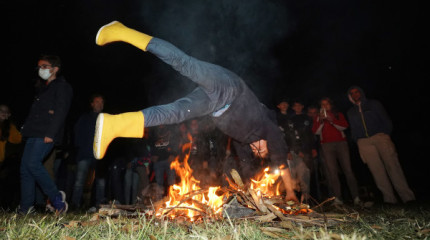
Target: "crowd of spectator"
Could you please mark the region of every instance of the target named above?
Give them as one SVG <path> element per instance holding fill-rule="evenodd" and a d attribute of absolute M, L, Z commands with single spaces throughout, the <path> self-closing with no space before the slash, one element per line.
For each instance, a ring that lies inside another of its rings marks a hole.
<path fill-rule="evenodd" d="M 267 158 L 257 156 L 245 165 L 238 158 L 231 138 L 221 132 L 208 117 L 198 117 L 176 124 L 147 127 L 143 138 L 119 138 L 114 140 L 103 159 L 96 160 L 93 153 L 94 131 L 98 114 L 104 111 L 104 96 L 96 93 L 89 97 L 89 111 L 82 114 L 70 128 L 64 124 L 72 99 L 71 87 L 64 79 L 56 76 L 61 66 L 57 57 L 45 56 L 39 60 L 40 77 L 48 82 L 39 87 L 29 116 L 21 128 L 14 123 L 11 110 L 7 104 L 0 104 L 0 183 L 1 191 L 0 204 L 3 209 L 18 209 L 22 212 L 53 210 L 95 211 L 103 204 L 115 202 L 121 204 L 147 203 L 158 200 L 167 195 L 169 187 L 178 182 L 178 176 L 170 166 L 176 158 L 184 159 L 184 146 L 187 145 L 188 162 L 201 187 L 226 185 L 225 177 L 233 167 L 239 169 L 246 181 L 271 163 Z M 307 105 L 300 99 L 281 98 L 273 109 L 271 119 L 278 125 L 288 147 L 288 157 L 285 161 L 291 172 L 294 188 L 301 202 L 313 204 L 334 196 L 334 204 L 340 205 L 349 202 L 354 205 L 362 205 L 364 200 L 360 193 L 360 184 L 351 165 L 351 144 L 357 144 L 361 158 L 368 167 L 374 179 L 376 187 L 382 193 L 383 203 L 397 204 L 396 190 L 402 202 L 408 202 L 416 199 L 408 185 L 397 157 L 397 152 L 390 138 L 392 124 L 382 105 L 376 100 L 366 99 L 362 89 L 355 86 L 349 89 L 347 95 L 353 104 L 346 115 L 337 109 L 333 101 L 329 97 L 321 98 L 317 105 Z M 54 69 L 54 75 L 46 73 L 46 69 Z M 56 95 L 54 91 L 63 91 L 63 95 Z M 62 113 L 59 118 L 52 120 L 58 113 Z M 55 101 L 58 106 L 53 106 L 49 101 Z M 46 136 L 40 133 L 48 131 L 50 135 Z"/>

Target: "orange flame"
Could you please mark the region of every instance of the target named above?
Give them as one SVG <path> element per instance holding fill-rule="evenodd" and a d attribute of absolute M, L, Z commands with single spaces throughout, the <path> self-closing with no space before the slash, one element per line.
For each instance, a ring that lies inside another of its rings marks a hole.
<path fill-rule="evenodd" d="M 215 187 L 211 187 L 206 191 L 202 190 L 199 185 L 200 182 L 192 176 L 193 171 L 188 164 L 189 153 L 192 143 L 192 138 L 190 134 L 188 134 L 189 143 L 185 143 L 182 147 L 183 152 L 189 151 L 185 154 L 183 162 L 180 162 L 179 156 L 171 163 L 170 167 L 175 170 L 176 174 L 180 177 L 181 181 L 177 184 L 170 186 L 168 191 L 169 199 L 165 204 L 164 208 L 160 208 L 157 215 L 169 214 L 167 215 L 171 218 L 175 218 L 176 215 L 185 215 L 192 221 L 197 214 L 202 213 L 209 213 L 217 215 L 221 213 L 223 203 L 224 195 L 219 196 L 215 193 L 221 188 L 219 186 Z M 207 209 L 209 206 L 210 210 Z"/>
<path fill-rule="evenodd" d="M 271 197 L 280 195 L 280 189 L 279 191 L 280 183 L 280 182 L 276 180 L 278 179 L 280 175 L 280 171 L 276 170 L 272 173 L 270 173 L 270 169 L 271 168 L 267 167 L 260 173 L 255 176 L 255 179 L 251 179 L 251 184 L 250 188 L 255 190 L 257 193 L 261 194 L 266 197 Z"/>

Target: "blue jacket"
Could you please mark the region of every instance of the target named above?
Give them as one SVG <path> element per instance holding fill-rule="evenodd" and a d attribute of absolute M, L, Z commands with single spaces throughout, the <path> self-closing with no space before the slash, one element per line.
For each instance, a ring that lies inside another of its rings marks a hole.
<path fill-rule="evenodd" d="M 39 90 L 35 97 L 34 102 L 33 102 L 29 113 L 22 127 L 21 133 L 25 137 L 32 137 L 41 138 L 48 137 L 53 139 L 55 143 L 61 142 L 64 134 L 64 126 L 66 117 L 70 107 L 73 95 L 72 87 L 66 81 L 63 77 L 59 77 L 52 81 L 47 85 L 43 85 Z"/>
<path fill-rule="evenodd" d="M 364 93 L 361 87 L 353 86 L 348 89 L 348 97 L 350 101 L 355 105 L 347 111 L 347 115 L 350 126 L 351 134 L 351 138 L 355 141 L 361 138 L 371 137 L 372 136 L 379 133 L 391 134 L 392 128 L 392 122 L 385 109 L 379 101 L 366 98 Z M 361 93 L 361 104 L 356 104 L 350 95 L 350 89 L 358 89 Z"/>

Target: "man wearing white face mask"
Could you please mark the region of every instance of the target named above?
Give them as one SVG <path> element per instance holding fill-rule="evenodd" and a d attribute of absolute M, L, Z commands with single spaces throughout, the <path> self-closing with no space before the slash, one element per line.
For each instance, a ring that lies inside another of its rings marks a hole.
<path fill-rule="evenodd" d="M 43 165 L 44 158 L 48 156 L 54 146 L 62 140 L 65 120 L 71 104 L 73 92 L 71 87 L 62 76 L 59 76 L 61 65 L 61 61 L 58 56 L 44 55 L 39 58 L 38 65 L 39 70 L 38 75 L 45 81 L 40 85 L 29 113 L 23 126 L 21 132 L 25 140 L 25 148 L 22 156 L 20 172 L 21 174 L 21 190 L 20 213 L 26 214 L 32 209 L 35 199 L 35 194 L 36 184 L 40 187 L 43 193 L 47 195 L 53 208 L 60 213 L 67 211 L 67 204 L 65 201 L 65 193 L 58 190 L 56 185 Z"/>

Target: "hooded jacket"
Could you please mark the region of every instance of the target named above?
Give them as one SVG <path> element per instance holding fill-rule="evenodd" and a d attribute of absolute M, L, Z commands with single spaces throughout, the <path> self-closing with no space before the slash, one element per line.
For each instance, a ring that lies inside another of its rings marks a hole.
<path fill-rule="evenodd" d="M 385 109 L 379 101 L 371 99 L 367 99 L 364 92 L 359 86 L 353 86 L 348 89 L 347 95 L 349 99 L 353 104 L 353 107 L 348 110 L 347 114 L 348 120 L 350 124 L 351 134 L 351 138 L 355 141 L 361 138 L 371 137 L 372 136 L 379 133 L 391 134 L 392 128 L 392 122 Z M 355 89 L 361 92 L 361 96 L 360 103 L 356 103 L 352 98 L 350 94 L 350 90 Z"/>

